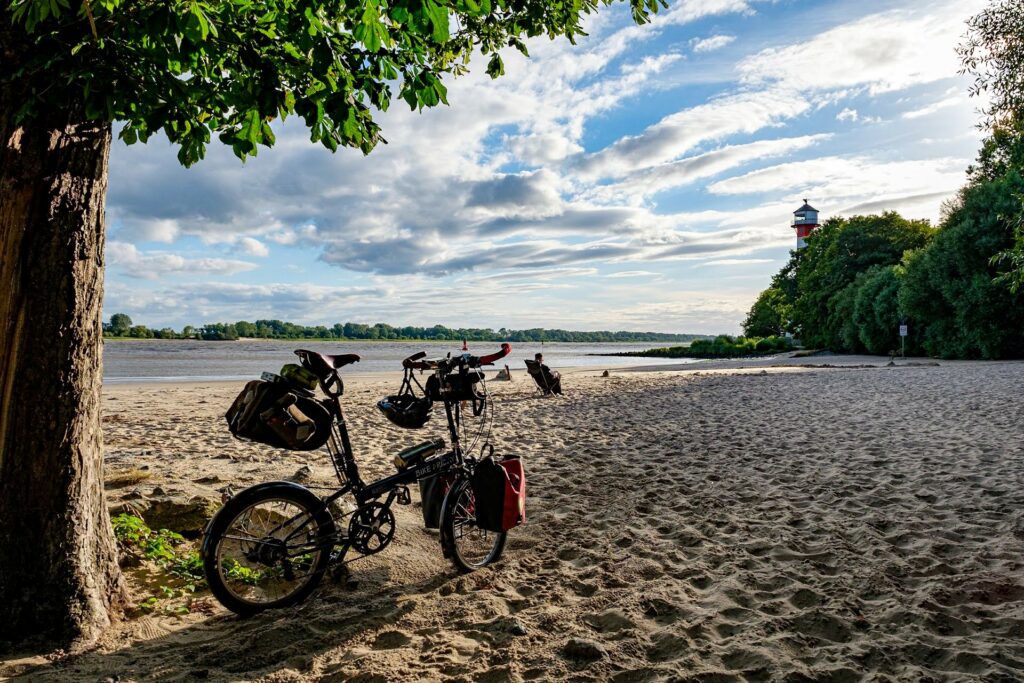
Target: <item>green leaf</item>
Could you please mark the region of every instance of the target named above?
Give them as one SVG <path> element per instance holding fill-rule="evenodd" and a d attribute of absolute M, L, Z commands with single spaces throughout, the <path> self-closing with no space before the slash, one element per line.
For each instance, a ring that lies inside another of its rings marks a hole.
<path fill-rule="evenodd" d="M 119 138 L 129 145 L 134 144 L 138 141 L 138 135 L 136 130 L 132 127 L 126 126 L 120 131 Z"/>
<path fill-rule="evenodd" d="M 436 3 L 432 0 L 425 0 L 424 6 L 432 27 L 432 37 L 435 42 L 439 43 L 443 43 L 447 41 L 449 37 L 449 20 L 447 7 Z"/>
<path fill-rule="evenodd" d="M 185 19 L 184 33 L 187 38 L 194 43 L 205 42 L 210 33 L 210 25 L 205 15 L 197 3 L 194 2 L 190 4 L 189 11 Z"/>
<path fill-rule="evenodd" d="M 488 63 L 486 70 L 487 74 L 493 79 L 497 78 L 505 73 L 503 61 L 498 53 L 493 53 Z"/>
<path fill-rule="evenodd" d="M 262 138 L 262 121 L 257 110 L 253 109 L 247 112 L 242 126 L 237 137 L 255 145 Z"/>

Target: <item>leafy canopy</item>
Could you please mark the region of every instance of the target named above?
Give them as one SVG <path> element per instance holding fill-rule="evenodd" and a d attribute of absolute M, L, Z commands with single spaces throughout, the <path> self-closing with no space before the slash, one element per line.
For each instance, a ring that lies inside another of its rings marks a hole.
<path fill-rule="evenodd" d="M 766 337 L 781 336 L 786 332 L 791 312 L 791 303 L 787 298 L 785 292 L 778 287 L 772 286 L 762 291 L 752 306 L 742 325 L 745 337 Z"/>
<path fill-rule="evenodd" d="M 959 51 L 962 61 L 962 71 L 975 77 L 972 94 L 988 94 L 988 105 L 985 111 L 991 135 L 985 142 L 977 166 L 972 169 L 972 182 L 998 179 L 1009 168 L 1024 168 L 1020 138 L 1024 132 L 1024 4 L 1017 0 L 993 0 L 987 8 L 969 20 L 967 33 Z M 1018 211 L 1015 244 L 993 256 L 992 262 L 1000 268 L 999 282 L 1009 286 L 1014 293 L 1024 292 L 1024 223 L 1020 219 L 1024 212 Z M 1016 201 L 1024 204 L 1024 198 L 1017 194 Z"/>
<path fill-rule="evenodd" d="M 989 101 L 986 113 L 992 126 L 1011 118 L 1024 119 L 1024 5 L 1018 0 L 994 0 L 987 8 L 968 21 L 968 32 L 958 50 L 962 63 L 962 73 L 974 75 L 975 81 L 970 92 L 975 95 L 988 93 Z"/>
<path fill-rule="evenodd" d="M 1000 358 L 1024 356 L 1024 292 L 1016 293 L 1002 281 L 992 257 L 1013 245 L 1015 229 L 1024 221 L 1024 206 L 1019 198 L 1024 195 L 1024 176 L 1021 165 L 1011 164 L 975 174 L 950 205 L 940 232 L 927 248 L 907 259 L 905 278 L 900 290 L 900 307 L 920 329 L 923 347 L 929 354 L 949 358 Z M 1018 136 L 1005 157 L 1014 158 L 1024 154 L 1024 137 Z M 978 162 L 980 169 L 985 167 L 984 148 Z"/>
<path fill-rule="evenodd" d="M 447 102 L 443 77 L 464 73 L 474 50 L 489 56 L 487 71 L 494 78 L 505 72 L 498 50 L 508 46 L 527 54 L 524 38 L 545 35 L 570 39 L 583 35 L 582 18 L 613 0 L 578 0 L 551 2 L 540 0 L 82 0 L 0 0 L 4 5 L 0 36 L 11 48 L 4 56 L 16 55 L 0 74 L 0 82 L 19 93 L 21 121 L 51 111 L 81 111 L 85 118 L 125 122 L 120 137 L 129 144 L 146 140 L 161 130 L 179 147 L 178 161 L 187 166 L 201 160 L 214 132 L 241 160 L 275 144 L 271 121 L 297 114 L 309 128 L 312 138 L 333 151 L 340 146 L 357 147 L 367 154 L 383 137 L 373 114 L 387 109 L 395 92 L 415 110 Z M 641 24 L 666 4 L 664 0 L 630 0 L 634 20 Z"/>
<path fill-rule="evenodd" d="M 849 331 L 842 330 L 853 311 L 853 291 L 843 292 L 861 274 L 873 266 L 893 265 L 899 263 L 905 251 L 922 248 L 931 238 L 935 231 L 927 221 L 906 219 L 894 212 L 887 212 L 880 215 L 852 217 L 848 219 L 832 218 L 808 238 L 807 247 L 798 254 L 796 270 L 797 297 L 793 311 L 793 318 L 804 343 L 816 347 L 844 348 L 843 336 L 850 337 Z"/>

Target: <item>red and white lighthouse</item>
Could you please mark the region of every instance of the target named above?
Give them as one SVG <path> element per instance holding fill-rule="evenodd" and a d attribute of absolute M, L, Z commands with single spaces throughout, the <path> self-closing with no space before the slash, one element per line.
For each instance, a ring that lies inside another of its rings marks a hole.
<path fill-rule="evenodd" d="M 796 248 L 799 249 L 806 247 L 806 238 L 816 229 L 820 226 L 818 219 L 818 210 L 812 207 L 808 204 L 806 199 L 804 199 L 804 204 L 794 212 L 794 217 L 790 225 L 795 229 L 797 241 Z"/>

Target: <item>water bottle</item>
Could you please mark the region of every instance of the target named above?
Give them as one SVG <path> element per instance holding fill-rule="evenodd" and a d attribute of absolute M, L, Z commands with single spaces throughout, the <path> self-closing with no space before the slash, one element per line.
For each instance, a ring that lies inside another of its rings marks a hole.
<path fill-rule="evenodd" d="M 397 469 L 401 471 L 417 465 L 438 451 L 444 448 L 445 444 L 444 440 L 440 438 L 426 441 L 403 450 L 394 456 L 394 463 Z"/>

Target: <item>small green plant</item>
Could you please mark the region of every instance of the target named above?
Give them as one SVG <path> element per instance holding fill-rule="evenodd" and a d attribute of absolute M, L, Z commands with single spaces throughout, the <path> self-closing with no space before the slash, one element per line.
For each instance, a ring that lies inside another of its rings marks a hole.
<path fill-rule="evenodd" d="M 142 519 L 136 516 L 125 513 L 114 516 L 111 520 L 116 539 L 123 545 L 133 546 L 139 544 L 151 532 Z"/>
<path fill-rule="evenodd" d="M 245 566 L 239 563 L 235 560 L 229 558 L 222 561 L 222 568 L 226 579 L 240 582 L 249 585 L 256 585 L 263 577 L 263 572 Z"/>
<path fill-rule="evenodd" d="M 156 562 L 161 565 L 174 564 L 177 559 L 175 548 L 183 544 L 186 540 L 181 535 L 166 529 L 162 529 L 155 531 L 149 528 L 141 518 L 125 513 L 115 516 L 112 520 L 115 536 L 124 548 L 133 552 L 139 553 L 145 558 Z"/>
<path fill-rule="evenodd" d="M 151 596 L 139 603 L 138 608 L 144 612 L 149 613 L 156 611 L 159 607 L 159 599 L 155 596 Z"/>
<path fill-rule="evenodd" d="M 173 585 L 163 585 L 159 587 L 162 599 L 167 600 L 188 596 L 206 587 L 202 558 L 195 549 L 183 548 L 186 540 L 181 535 L 166 529 L 151 530 L 140 517 L 122 512 L 111 519 L 114 533 L 123 551 L 153 562 L 160 569 L 174 579 Z M 138 605 L 143 612 L 153 612 L 161 609 L 161 597 L 151 595 Z M 170 613 L 188 613 L 188 605 L 166 606 L 162 611 Z"/>
<path fill-rule="evenodd" d="M 198 586 L 202 585 L 205 580 L 202 559 L 198 551 L 193 550 L 185 553 L 176 555 L 174 559 L 167 568 L 170 573 L 179 578 L 191 584 Z"/>

